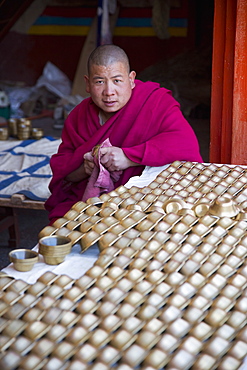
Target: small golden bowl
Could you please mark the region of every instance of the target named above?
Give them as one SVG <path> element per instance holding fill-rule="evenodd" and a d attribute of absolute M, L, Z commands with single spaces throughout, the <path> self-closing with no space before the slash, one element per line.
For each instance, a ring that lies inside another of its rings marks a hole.
<path fill-rule="evenodd" d="M 103 200 L 98 197 L 94 197 L 90 198 L 85 202 L 90 205 L 94 205 L 100 207 L 101 207 L 104 202 L 103 201 Z"/>
<path fill-rule="evenodd" d="M 109 231 L 100 238 L 99 237 L 98 244 L 99 250 L 102 251 L 106 248 L 107 248 L 115 243 L 120 237 L 120 236 L 113 233 Z"/>
<path fill-rule="evenodd" d="M 100 208 L 95 205 L 89 205 L 89 206 L 85 211 L 86 214 L 90 216 L 94 216 L 98 214 L 100 212 Z"/>
<path fill-rule="evenodd" d="M 9 258 L 11 263 L 12 261 L 14 265 L 14 268 L 18 271 L 26 272 L 31 270 L 36 262 L 38 262 L 38 253 L 32 250 L 26 249 L 15 249 L 17 250 L 12 250 L 9 254 Z"/>
<path fill-rule="evenodd" d="M 119 187 L 115 189 L 116 192 L 120 194 L 127 192 L 128 192 L 128 188 L 124 187 L 126 186 L 120 185 Z"/>
<path fill-rule="evenodd" d="M 80 213 L 82 212 L 90 206 L 90 205 L 82 201 L 79 201 L 77 202 L 73 205 L 71 209 L 76 211 L 76 212 Z"/>
<path fill-rule="evenodd" d="M 112 197 L 108 194 L 105 193 L 101 194 L 99 198 L 104 202 L 109 201 L 111 198 Z"/>
<path fill-rule="evenodd" d="M 128 217 L 131 213 L 132 212 L 127 210 L 127 209 L 122 208 L 117 211 L 116 212 L 114 215 L 115 218 L 120 221 L 123 220 Z"/>
<path fill-rule="evenodd" d="M 102 208 L 106 208 L 110 207 L 111 208 L 115 211 L 117 211 L 119 208 L 117 204 L 111 201 L 106 201 L 102 204 Z"/>
<path fill-rule="evenodd" d="M 65 219 L 72 220 L 76 220 L 80 215 L 81 214 L 74 209 L 70 209 L 64 216 Z"/>
<path fill-rule="evenodd" d="M 209 209 L 209 205 L 205 203 L 201 203 L 196 205 L 191 209 L 196 213 L 194 214 L 198 217 L 202 217 L 206 215 L 208 213 Z"/>
<path fill-rule="evenodd" d="M 80 239 L 81 246 L 81 250 L 82 252 L 89 248 L 91 246 L 99 240 L 101 236 L 100 234 L 92 230 L 85 234 L 83 238 Z"/>
<path fill-rule="evenodd" d="M 38 237 L 40 240 L 43 237 L 48 236 L 54 234 L 57 230 L 58 229 L 52 226 L 46 226 L 39 232 Z"/>
<path fill-rule="evenodd" d="M 52 225 L 53 227 L 57 229 L 62 227 L 66 225 L 69 221 L 69 219 L 62 217 L 63 218 L 59 218 L 55 221 L 54 222 Z"/>
<path fill-rule="evenodd" d="M 80 232 L 76 230 L 74 230 L 68 235 L 70 236 L 68 236 L 72 243 L 72 245 L 73 245 L 79 242 L 80 240 L 83 236 L 84 235 Z"/>
<path fill-rule="evenodd" d="M 71 233 L 71 229 L 70 231 L 69 229 L 65 227 L 62 227 L 58 229 L 57 230 L 55 234 L 61 236 L 67 236 Z"/>
<path fill-rule="evenodd" d="M 163 207 L 166 213 L 176 213 L 183 208 L 187 208 L 186 205 L 185 201 L 179 198 L 172 198 L 165 202 L 164 206 Z"/>
<path fill-rule="evenodd" d="M 78 229 L 82 222 L 79 222 L 72 220 L 67 223 L 66 228 L 67 228 L 72 231 Z"/>
<path fill-rule="evenodd" d="M 231 198 L 225 195 L 217 198 L 213 204 L 209 207 L 209 213 L 215 216 L 222 217 L 234 217 L 238 215 L 240 211 L 240 209 L 236 206 Z"/>
<path fill-rule="evenodd" d="M 71 241 L 69 237 L 58 235 L 50 235 L 52 236 L 47 236 L 40 239 L 39 242 L 39 248 L 42 248 L 47 251 L 45 254 L 56 254 L 60 252 L 61 251 L 69 250 L 70 252 L 71 246 Z"/>
<path fill-rule="evenodd" d="M 59 264 L 64 261 L 65 256 L 70 253 L 70 252 L 72 246 L 72 242 L 70 238 L 64 236 L 56 235 L 52 235 L 50 236 L 44 237 L 39 240 L 39 253 L 42 254 L 46 263 L 51 265 L 55 265 Z"/>
<path fill-rule="evenodd" d="M 135 200 L 131 197 L 125 199 L 124 200 L 121 204 L 121 208 L 132 209 L 129 207 L 135 205 L 136 207 Z"/>
<path fill-rule="evenodd" d="M 100 217 L 104 218 L 105 217 L 111 216 L 117 211 L 115 210 L 111 207 L 107 206 L 109 207 L 102 207 L 102 208 L 99 214 L 100 216 Z"/>

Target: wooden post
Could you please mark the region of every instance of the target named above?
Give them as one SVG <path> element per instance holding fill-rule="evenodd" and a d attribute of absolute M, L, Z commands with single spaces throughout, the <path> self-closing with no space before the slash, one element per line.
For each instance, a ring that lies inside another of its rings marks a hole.
<path fill-rule="evenodd" d="M 211 112 L 210 155 L 210 162 L 218 163 L 241 164 L 247 164 L 246 144 L 247 142 L 247 21 L 247 4 L 246 0 L 215 0 L 213 47 L 212 77 Z"/>
<path fill-rule="evenodd" d="M 225 0 L 215 0 L 214 22 L 213 43 L 212 75 L 211 109 L 210 141 L 210 162 L 220 163 L 221 157 L 221 143 L 222 121 L 223 95 L 223 73 L 224 67 L 223 56 L 225 52 L 225 34 L 226 12 L 226 4 Z"/>
<path fill-rule="evenodd" d="M 236 7 L 235 0 L 227 0 L 225 32 L 225 50 L 224 57 L 223 80 L 223 99 L 222 122 L 221 147 L 221 154 L 220 163 L 231 163 L 232 135 L 232 117 L 233 97 L 234 61 L 235 38 L 236 22 Z"/>

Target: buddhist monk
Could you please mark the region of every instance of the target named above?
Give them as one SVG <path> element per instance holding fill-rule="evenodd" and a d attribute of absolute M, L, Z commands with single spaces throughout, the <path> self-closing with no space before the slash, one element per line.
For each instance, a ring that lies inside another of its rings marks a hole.
<path fill-rule="evenodd" d="M 137 80 L 135 71 L 131 70 L 129 60 L 125 52 L 120 47 L 111 44 L 97 47 L 90 55 L 88 61 L 88 74 L 84 76 L 86 83 L 86 90 L 91 96 L 86 98 L 72 110 L 65 121 L 58 152 L 52 156 L 50 163 L 53 175 L 50 185 L 51 196 L 46 202 L 45 206 L 48 211 L 51 222 L 65 214 L 76 202 L 85 198 L 84 193 L 90 194 L 90 179 L 97 165 L 105 170 L 112 185 L 102 191 L 110 190 L 126 183 L 131 177 L 140 175 L 146 166 L 161 166 L 171 163 L 176 160 L 185 161 L 202 162 L 197 139 L 194 132 L 182 113 L 178 102 L 172 96 L 172 92 L 151 81 L 145 82 Z M 100 159 L 96 163 L 94 154 L 96 147 L 107 141 L 111 145 L 103 145 L 100 149 Z"/>

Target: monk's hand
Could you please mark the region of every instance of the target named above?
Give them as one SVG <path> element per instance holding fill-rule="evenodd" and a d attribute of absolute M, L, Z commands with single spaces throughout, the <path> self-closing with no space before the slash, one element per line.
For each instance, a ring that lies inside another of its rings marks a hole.
<path fill-rule="evenodd" d="M 123 170 L 129 167 L 134 166 L 139 164 L 135 163 L 128 159 L 128 158 L 124 153 L 122 149 L 118 147 L 110 146 L 112 147 L 105 147 L 100 149 L 101 158 L 100 161 L 103 166 L 107 168 L 107 170 L 111 172 L 116 171 Z"/>
<path fill-rule="evenodd" d="M 84 155 L 84 163 L 83 161 L 84 166 L 84 170 L 86 174 L 90 176 L 91 175 L 95 165 L 93 161 L 93 158 L 90 152 Z"/>

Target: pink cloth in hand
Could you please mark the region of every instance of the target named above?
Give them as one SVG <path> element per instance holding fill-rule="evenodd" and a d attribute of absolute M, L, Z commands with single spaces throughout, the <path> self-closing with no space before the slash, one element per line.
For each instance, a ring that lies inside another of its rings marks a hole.
<path fill-rule="evenodd" d="M 106 139 L 99 147 L 98 151 L 97 151 L 96 155 L 93 155 L 94 149 L 89 153 L 85 153 L 85 158 L 92 159 L 95 165 L 91 175 L 89 179 L 84 193 L 81 201 L 85 201 L 90 198 L 94 197 L 98 197 L 100 194 L 109 192 L 114 189 L 114 182 L 118 181 L 123 171 L 116 171 L 110 172 L 102 165 L 100 161 L 101 157 L 101 153 L 100 149 L 104 147 L 108 147 L 112 146 L 109 139 Z"/>

